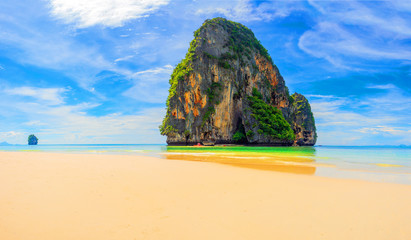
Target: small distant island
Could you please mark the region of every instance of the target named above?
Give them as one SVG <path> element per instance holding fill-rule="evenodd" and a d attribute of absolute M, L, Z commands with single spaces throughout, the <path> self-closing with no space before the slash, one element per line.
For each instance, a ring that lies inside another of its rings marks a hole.
<path fill-rule="evenodd" d="M 171 76 L 169 94 L 167 101 L 167 111 L 160 129 L 161 134 L 167 136 L 167 144 L 172 145 L 193 145 L 199 143 L 204 145 L 225 144 L 267 145 L 274 146 L 311 146 L 316 143 L 317 137 L 314 117 L 309 102 L 303 95 L 296 93 L 290 95 L 283 78 L 268 52 L 256 38 L 251 30 L 241 24 L 221 18 L 215 18 L 210 20 L 206 20 L 200 28 L 194 32 L 194 38 L 185 57 L 175 68 Z"/>
<path fill-rule="evenodd" d="M 38 139 L 34 134 L 30 134 L 32 135 L 29 135 L 28 140 L 28 145 L 37 145 L 38 143 Z"/>

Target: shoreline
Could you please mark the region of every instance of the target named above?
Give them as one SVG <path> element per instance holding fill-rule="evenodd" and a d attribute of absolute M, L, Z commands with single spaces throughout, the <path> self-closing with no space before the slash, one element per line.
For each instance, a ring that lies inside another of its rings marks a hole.
<path fill-rule="evenodd" d="M 78 154 L 33 152 L 0 152 L 0 239 L 8 240 L 21 239 L 165 239 L 371 239 L 405 239 L 411 235 L 410 215 L 411 186 L 391 183 L 378 183 L 359 180 L 342 179 L 241 168 L 205 162 L 181 161 L 169 161 L 153 157 L 130 155 Z"/>
<path fill-rule="evenodd" d="M 339 151 L 338 147 L 331 150 L 323 149 L 315 149 L 312 147 L 282 147 L 274 148 L 256 147 L 257 151 L 253 147 L 241 146 L 209 146 L 193 147 L 187 146 L 173 147 L 161 145 L 144 145 L 145 147 L 135 147 L 137 145 L 126 145 L 133 146 L 124 148 L 125 145 L 118 145 L 120 148 L 103 145 L 92 145 L 96 147 L 89 148 L 89 145 L 79 145 L 75 147 L 71 145 L 65 145 L 61 148 L 42 146 L 34 149 L 28 148 L 0 150 L 0 152 L 34 152 L 72 154 L 90 154 L 125 155 L 150 156 L 170 160 L 178 160 L 219 163 L 225 165 L 263 170 L 291 173 L 304 174 L 343 179 L 354 179 L 375 182 L 384 182 L 411 185 L 411 165 L 406 161 L 405 157 L 408 153 L 396 148 L 397 155 L 393 157 L 391 152 L 384 151 L 377 155 L 366 150 L 360 150 L 363 152 L 353 152 L 359 150 L 348 150 L 340 153 L 352 157 L 355 153 L 354 159 L 351 159 L 334 154 Z"/>

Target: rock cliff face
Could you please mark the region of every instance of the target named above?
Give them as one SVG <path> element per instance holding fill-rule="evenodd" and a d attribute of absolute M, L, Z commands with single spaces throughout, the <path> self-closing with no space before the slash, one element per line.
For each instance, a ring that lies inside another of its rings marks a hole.
<path fill-rule="evenodd" d="M 226 144 L 230 143 L 272 145 L 314 145 L 317 138 L 314 119 L 309 103 L 303 95 L 296 93 L 290 96 L 284 81 L 277 68 L 266 50 L 255 37 L 251 30 L 240 24 L 221 18 L 207 20 L 194 34 L 194 40 L 190 43 L 190 47 L 186 56 L 175 68 L 170 80 L 170 88 L 167 103 L 167 113 L 160 128 L 161 134 L 166 135 L 168 144 L 175 145 L 187 145 L 201 143 L 206 144 Z"/>

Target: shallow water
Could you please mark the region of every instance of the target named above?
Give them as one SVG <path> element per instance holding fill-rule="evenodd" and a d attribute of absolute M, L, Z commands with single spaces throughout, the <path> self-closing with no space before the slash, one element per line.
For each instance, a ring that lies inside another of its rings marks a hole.
<path fill-rule="evenodd" d="M 145 145 L 39 145 L 35 146 L 21 145 L 13 146 L 0 146 L 0 151 L 31 151 L 69 153 L 112 154 L 145 155 L 159 157 L 170 160 L 182 160 L 212 162 L 250 168 L 283 172 L 341 178 L 362 179 L 372 181 L 411 184 L 411 147 L 357 147 L 335 146 L 295 147 L 266 147 L 232 146 L 199 147 L 187 146 Z"/>

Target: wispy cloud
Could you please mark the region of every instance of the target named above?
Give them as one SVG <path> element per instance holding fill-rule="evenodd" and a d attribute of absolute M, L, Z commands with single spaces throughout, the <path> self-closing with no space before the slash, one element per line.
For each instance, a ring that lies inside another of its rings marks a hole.
<path fill-rule="evenodd" d="M 313 98 L 329 99 L 344 99 L 341 97 L 337 97 L 332 95 L 328 95 L 312 94 L 308 94 L 305 96 Z"/>
<path fill-rule="evenodd" d="M 126 61 L 131 59 L 135 56 L 131 55 L 129 55 L 127 56 L 115 59 L 114 62 L 115 62 L 118 63 L 116 62 Z"/>
<path fill-rule="evenodd" d="M 377 85 L 369 86 L 368 88 L 383 90 L 383 92 L 368 96 L 361 99 L 354 97 L 335 97 L 331 95 L 308 95 L 315 118 L 319 137 L 319 144 L 325 144 L 366 145 L 374 145 L 382 139 L 386 139 L 382 144 L 411 144 L 411 127 L 408 122 L 411 116 L 411 97 L 393 84 Z"/>
<path fill-rule="evenodd" d="M 50 0 L 51 14 L 66 23 L 74 24 L 78 28 L 84 28 L 96 25 L 99 25 L 107 27 L 118 27 L 123 25 L 127 21 L 138 18 L 147 17 L 147 16 L 161 7 L 168 4 L 170 0 L 89 0 L 85 1 L 81 0 Z"/>
<path fill-rule="evenodd" d="M 62 95 L 63 93 L 67 91 L 67 89 L 61 88 L 45 88 L 25 87 L 20 87 L 16 88 L 5 89 L 3 93 L 14 95 L 24 96 L 33 98 L 39 100 L 44 104 L 51 105 L 58 105 L 64 103 L 64 99 Z"/>
<path fill-rule="evenodd" d="M 387 84 L 383 85 L 371 85 L 367 86 L 367 88 L 376 89 L 381 89 L 385 90 L 390 89 L 394 89 L 398 88 L 394 85 L 392 84 Z"/>
<path fill-rule="evenodd" d="M 166 65 L 163 67 L 158 67 L 151 69 L 146 70 L 134 73 L 134 76 L 143 76 L 147 74 L 158 74 L 165 73 L 169 74 L 173 68 L 171 65 Z"/>
<path fill-rule="evenodd" d="M 385 92 L 374 96 L 370 96 L 357 103 L 361 106 L 369 106 L 372 111 L 376 112 L 382 112 L 379 114 L 384 114 L 396 116 L 397 120 L 406 117 L 411 117 L 411 97 L 409 93 L 408 94 L 401 89 L 394 85 L 390 84 L 388 85 L 378 85 L 374 86 L 374 90 L 375 89 L 385 90 Z"/>
<path fill-rule="evenodd" d="M 21 132 L 9 131 L 7 132 L 0 132 L 0 136 L 3 138 L 12 137 L 17 136 L 22 134 Z"/>
<path fill-rule="evenodd" d="M 132 74 L 131 76 L 134 80 L 134 86 L 129 89 L 123 93 L 123 95 L 143 102 L 156 103 L 165 103 L 168 93 L 168 82 L 173 69 L 172 65 L 167 65 L 163 67 L 159 67 L 138 72 Z"/>
<path fill-rule="evenodd" d="M 2 111 L 12 112 L 14 118 L 21 118 L 27 121 L 23 124 L 11 125 L 6 127 L 12 127 L 17 130 L 0 133 L 0 140 L 3 139 L 13 143 L 24 143 L 29 132 L 34 133 L 38 136 L 42 143 L 156 143 L 164 141 L 164 137 L 160 136 L 158 132 L 158 126 L 160 125 L 165 112 L 165 108 L 146 108 L 133 113 L 125 114 L 118 112 L 96 116 L 87 113 L 100 105 L 97 103 L 92 103 L 84 102 L 79 104 L 71 105 L 62 102 L 63 91 L 58 89 L 36 89 L 28 87 L 20 87 L 22 88 L 13 89 L 6 91 L 11 95 L 3 95 L 0 105 Z M 28 96 L 32 97 L 31 101 L 27 101 L 17 98 L 20 96 Z M 1 117 L 8 119 L 11 116 L 4 115 L 0 112 Z M 44 104 L 53 100 L 55 104 Z M 4 129 L 5 126 L 0 126 L 0 132 Z M 6 102 L 13 102 L 12 106 Z"/>
<path fill-rule="evenodd" d="M 207 3 L 205 6 L 199 7 L 195 13 L 202 16 L 222 15 L 232 20 L 245 22 L 252 21 L 266 21 L 271 20 L 276 18 L 280 18 L 288 16 L 293 10 L 300 9 L 300 3 L 293 1 L 294 2 L 282 1 L 265 1 L 261 2 L 257 5 L 248 0 L 244 0 L 226 1 L 222 1 L 214 2 L 212 1 Z"/>
<path fill-rule="evenodd" d="M 46 125 L 46 124 L 40 121 L 36 120 L 35 121 L 31 121 L 23 123 L 24 125 L 31 126 L 42 126 Z"/>
<path fill-rule="evenodd" d="M 411 37 L 411 26 L 407 19 L 399 14 L 398 10 L 407 12 L 411 10 L 397 8 L 402 7 L 407 4 L 401 5 L 400 1 L 384 1 L 380 1 L 380 8 L 376 7 L 376 5 L 372 3 L 368 4 L 367 1 L 357 1 L 353 0 L 349 1 L 324 1 L 310 0 L 309 3 L 322 13 L 326 15 L 329 20 L 340 23 L 349 24 L 353 24 L 357 26 L 366 26 L 370 28 L 374 31 L 379 30 L 378 34 L 382 36 L 386 34 L 393 36 L 392 34 L 397 34 L 396 37 Z"/>
<path fill-rule="evenodd" d="M 411 12 L 411 3 L 410 1 L 396 0 L 392 0 L 387 3 L 396 7 L 394 8 L 396 8 L 400 11 L 405 12 Z"/>
<path fill-rule="evenodd" d="M 116 71 L 117 67 L 103 56 L 99 51 L 97 46 L 87 45 L 76 41 L 73 36 L 64 31 L 56 29 L 51 24 L 46 28 L 40 24 L 36 24 L 36 21 L 45 21 L 41 17 L 35 18 L 20 13 L 15 16 L 10 16 L 4 19 L 0 19 L 0 43 L 10 49 L 3 54 L 21 64 L 27 64 L 45 69 L 51 69 L 60 71 L 86 89 L 97 80 L 95 76 L 100 72 L 104 70 L 111 70 Z"/>
<path fill-rule="evenodd" d="M 411 129 L 399 128 L 384 126 L 377 126 L 375 127 L 366 127 L 358 129 L 357 131 L 362 133 L 366 133 L 377 134 L 386 133 L 396 135 L 407 135 L 411 134 Z"/>
<path fill-rule="evenodd" d="M 60 111 L 61 109 L 49 109 L 49 120 L 42 120 L 47 122 L 47 126 L 53 126 L 52 128 L 44 127 L 39 128 L 39 137 L 46 136 L 49 138 L 58 137 L 61 141 L 73 143 L 155 143 L 163 141 L 163 137 L 158 134 L 158 127 L 161 123 L 162 117 L 165 111 L 164 108 L 149 108 L 131 115 L 124 115 L 120 113 L 115 113 L 97 117 L 88 115 L 82 112 L 71 109 Z M 59 115 L 53 114 L 59 111 Z M 47 143 L 53 143 L 49 139 Z"/>
<path fill-rule="evenodd" d="M 6 132 L 0 132 L 0 142 L 4 142 L 13 143 L 19 142 L 26 137 L 27 134 L 24 132 L 8 131 Z"/>
<path fill-rule="evenodd" d="M 300 37 L 298 45 L 302 50 L 318 58 L 324 58 L 333 64 L 340 67 L 346 64 L 341 56 L 377 59 L 407 60 L 411 60 L 411 50 L 408 50 L 406 46 L 396 45 L 387 42 L 386 44 L 391 46 L 384 48 L 379 47 L 381 43 L 378 44 L 367 41 L 339 25 L 339 24 L 331 22 L 322 22 L 317 25 L 315 29 L 306 32 Z"/>
<path fill-rule="evenodd" d="M 363 1 L 350 1 L 338 2 L 318 1 L 310 0 L 309 3 L 319 11 L 318 24 L 312 29 L 306 32 L 300 37 L 298 45 L 302 50 L 311 55 L 320 58 L 324 58 L 337 67 L 348 68 L 352 68 L 352 59 L 356 58 L 376 60 L 411 60 L 411 49 L 409 44 L 404 44 L 404 40 L 411 38 L 411 25 L 408 19 L 409 13 L 399 14 L 394 5 L 384 2 L 378 3 L 385 6 L 376 8 L 371 2 Z M 354 60 L 354 64 L 359 62 Z"/>

